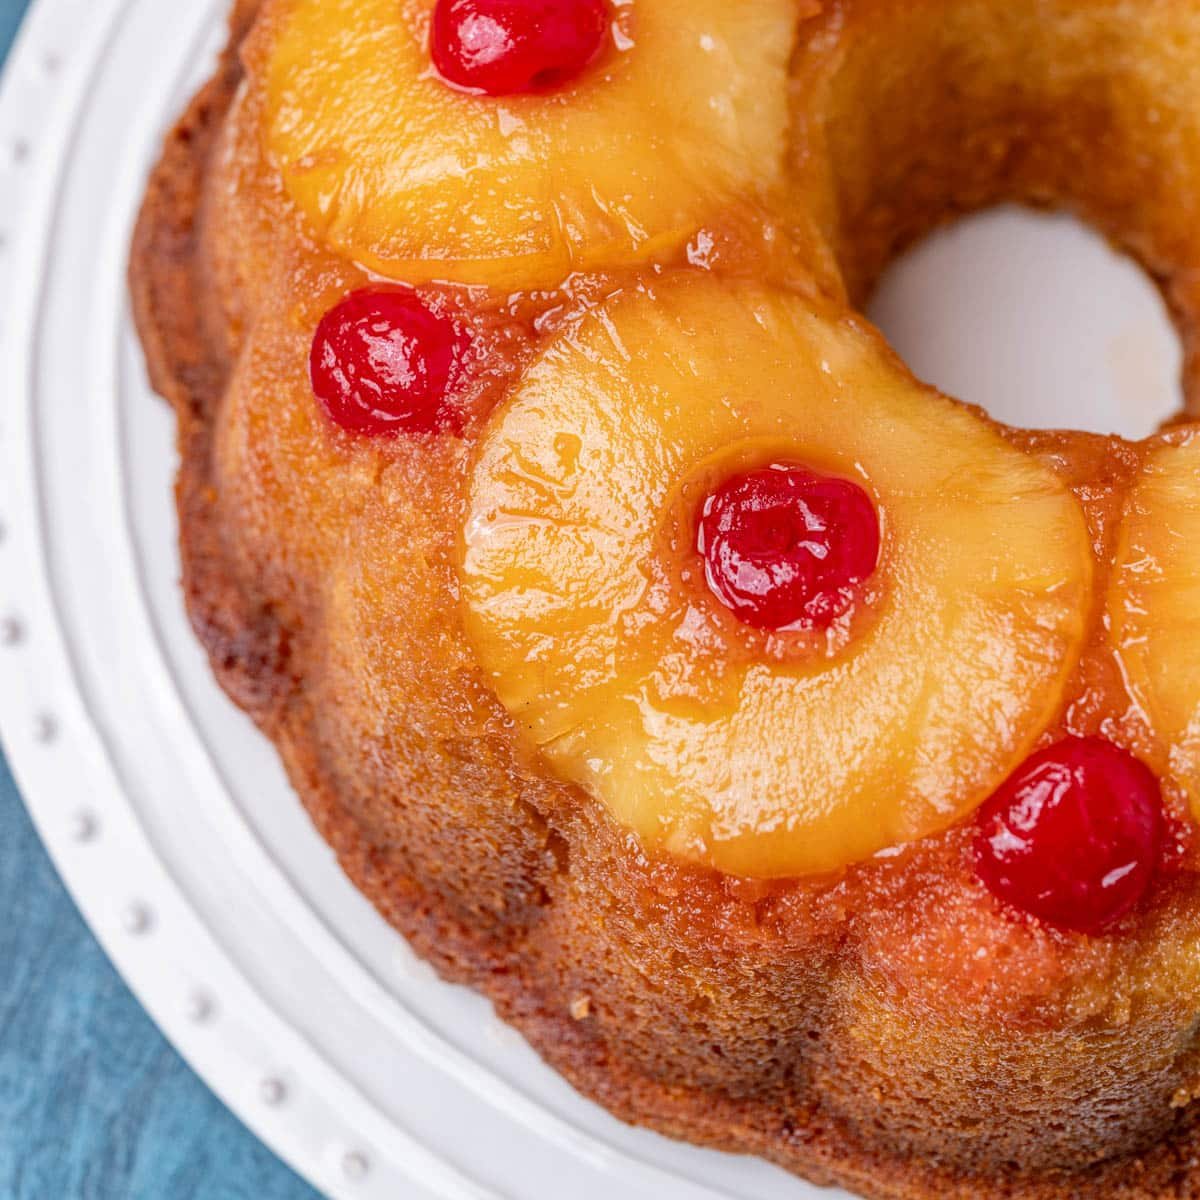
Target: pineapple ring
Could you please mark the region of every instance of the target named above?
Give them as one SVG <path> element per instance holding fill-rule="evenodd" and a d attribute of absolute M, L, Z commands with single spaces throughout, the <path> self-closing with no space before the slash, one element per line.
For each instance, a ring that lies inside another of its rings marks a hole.
<path fill-rule="evenodd" d="M 469 636 L 503 703 L 557 772 L 598 798 L 646 843 L 736 875 L 775 877 L 826 872 L 944 828 L 973 811 L 1018 763 L 1052 718 L 1084 639 L 1093 561 L 1082 511 L 1052 470 L 1010 446 L 987 420 L 915 383 L 866 325 L 787 292 L 686 274 L 647 291 L 621 294 L 552 343 L 485 429 L 470 482 L 460 570 Z M 743 633 L 685 584 L 669 534 L 681 481 L 762 448 L 858 477 L 877 499 L 885 532 L 876 612 L 840 645 L 807 647 L 798 655 L 737 652 Z"/>
<path fill-rule="evenodd" d="M 440 279 L 525 290 L 555 286 L 575 270 L 635 264 L 682 248 L 706 222 L 746 206 L 760 213 L 777 206 L 784 187 L 788 113 L 787 67 L 802 7 L 793 0 L 747 0 L 715 4 L 662 0 L 635 7 L 616 3 L 618 35 L 608 53 L 576 83 L 551 94 L 484 98 L 454 90 L 436 77 L 429 62 L 428 33 L 433 0 L 273 0 L 248 55 L 252 80 L 266 81 L 265 147 L 288 192 L 320 237 L 340 252 L 382 275 L 413 282 Z"/>
<path fill-rule="evenodd" d="M 1200 617 L 1200 486 L 1200 435 L 1194 429 L 1179 440 L 1162 441 L 1149 454 L 1128 501 L 1109 597 L 1110 632 L 1133 695 L 1157 734 L 1169 747 L 1169 773 L 1187 790 L 1194 815 L 1200 820 Z"/>

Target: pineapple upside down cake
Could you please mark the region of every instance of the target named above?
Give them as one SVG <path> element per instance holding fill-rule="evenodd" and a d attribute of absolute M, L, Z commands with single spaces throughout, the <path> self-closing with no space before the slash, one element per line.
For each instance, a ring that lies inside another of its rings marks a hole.
<path fill-rule="evenodd" d="M 182 465 L 178 488 L 187 604 L 222 683 L 277 745 L 300 796 L 352 879 L 445 977 L 476 986 L 575 1086 L 624 1118 L 697 1143 L 763 1155 L 809 1178 L 877 1197 L 1200 1197 L 1200 480 L 1200 0 L 241 0 L 221 68 L 168 138 L 136 232 L 131 287 L 154 383 L 177 409 Z M 892 255 L 940 221 L 1004 199 L 1072 209 L 1137 258 L 1163 289 L 1186 345 L 1185 412 L 1145 442 L 1006 427 L 916 381 L 857 309 Z"/>

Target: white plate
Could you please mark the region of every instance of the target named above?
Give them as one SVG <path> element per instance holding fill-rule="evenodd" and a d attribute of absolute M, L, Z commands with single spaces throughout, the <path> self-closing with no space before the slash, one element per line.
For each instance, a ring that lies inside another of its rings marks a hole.
<path fill-rule="evenodd" d="M 285 783 L 273 751 L 219 693 L 184 618 L 176 585 L 173 420 L 148 391 L 127 308 L 123 274 L 131 225 L 162 133 L 207 71 L 221 39 L 226 0 L 38 0 L 22 34 L 0 89 L 0 716 L 7 752 L 42 837 L 99 940 L 164 1032 L 226 1103 L 287 1161 L 331 1197 L 427 1200 L 776 1200 L 823 1195 L 759 1161 L 701 1151 L 625 1127 L 573 1093 L 474 994 L 439 983 L 345 880 Z M 1156 401 L 1139 391 L 1138 421 L 1170 402 L 1173 347 L 1145 282 L 1131 272 L 1122 295 L 1087 318 L 1103 340 L 1113 329 L 1166 380 Z M 911 293 L 892 288 L 881 301 L 899 326 L 913 309 Z M 1098 250 L 1086 239 L 1052 230 L 1047 234 L 1091 264 Z M 921 368 L 948 377 L 934 359 Z"/>

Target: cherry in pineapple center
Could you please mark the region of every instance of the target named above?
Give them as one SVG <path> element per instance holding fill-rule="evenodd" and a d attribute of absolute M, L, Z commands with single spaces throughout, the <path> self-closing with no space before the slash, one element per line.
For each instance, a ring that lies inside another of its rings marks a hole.
<path fill-rule="evenodd" d="M 804 466 L 779 464 L 730 477 L 707 497 L 698 521 L 697 542 L 710 591 L 745 624 L 769 630 L 825 629 L 852 609 L 860 588 L 876 569 L 880 548 L 880 522 L 875 506 L 865 490 L 851 480 L 818 474 Z"/>

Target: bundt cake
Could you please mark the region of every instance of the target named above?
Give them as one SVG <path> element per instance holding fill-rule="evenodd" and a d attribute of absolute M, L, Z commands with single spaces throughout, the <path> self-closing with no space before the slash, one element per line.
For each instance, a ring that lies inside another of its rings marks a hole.
<path fill-rule="evenodd" d="M 221 68 L 168 138 L 136 232 L 130 279 L 152 380 L 178 412 L 180 521 L 187 605 L 222 684 L 279 748 L 299 795 L 354 882 L 442 974 L 478 988 L 578 1088 L 624 1118 L 697 1143 L 763 1155 L 809 1178 L 881 1198 L 1200 1197 L 1200 860 L 1200 423 L 1200 0 L 240 0 Z M 1137 258 L 1161 287 L 1185 342 L 1185 412 L 1146 442 L 1008 428 L 916 381 L 857 309 L 892 256 L 940 221 L 1004 199 L 1071 209 Z"/>

